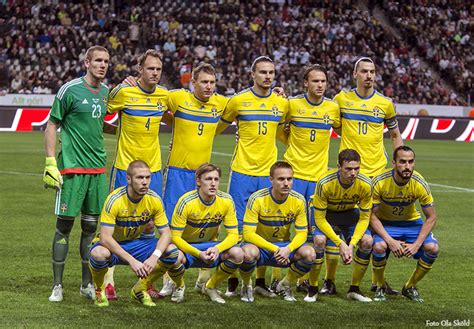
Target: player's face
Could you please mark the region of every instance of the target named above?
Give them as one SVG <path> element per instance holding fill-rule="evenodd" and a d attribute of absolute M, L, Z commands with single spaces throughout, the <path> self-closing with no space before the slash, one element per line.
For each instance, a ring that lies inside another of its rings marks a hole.
<path fill-rule="evenodd" d="M 98 80 L 103 80 L 107 72 L 109 64 L 109 54 L 104 51 L 97 50 L 92 53 L 91 59 L 85 59 L 85 65 L 88 72 L 94 78 Z"/>
<path fill-rule="evenodd" d="M 132 190 L 136 195 L 143 196 L 148 192 L 150 184 L 151 178 L 151 174 L 149 168 L 141 168 L 139 167 L 134 169 L 132 175 L 130 176 L 127 175 L 127 181 Z"/>
<path fill-rule="evenodd" d="M 200 178 L 198 178 L 196 182 L 199 189 L 199 192 L 203 194 L 206 198 L 211 198 L 215 196 L 219 188 L 220 179 L 219 174 L 216 170 L 210 172 L 202 174 Z"/>
<path fill-rule="evenodd" d="M 140 79 L 147 85 L 155 85 L 159 83 L 161 77 L 162 71 L 162 63 L 160 59 L 156 57 L 151 56 L 147 56 L 143 66 L 139 66 Z"/>
<path fill-rule="evenodd" d="M 263 89 L 270 89 L 273 83 L 275 75 L 275 67 L 273 63 L 264 61 L 257 63 L 255 68 L 255 72 L 252 72 L 252 78 L 255 85 Z"/>
<path fill-rule="evenodd" d="M 320 71 L 312 70 L 308 75 L 308 79 L 304 81 L 304 87 L 307 88 L 309 94 L 318 98 L 322 97 L 324 94 L 326 90 L 327 82 L 325 73 L 324 73 Z"/>
<path fill-rule="evenodd" d="M 274 177 L 270 176 L 270 180 L 272 185 L 272 190 L 278 194 L 285 196 L 289 194 L 292 188 L 293 182 L 293 170 L 288 168 L 279 168 L 274 171 L 273 176 Z"/>
<path fill-rule="evenodd" d="M 342 166 L 338 165 L 340 174 L 340 179 L 343 184 L 351 184 L 355 181 L 358 174 L 360 170 L 360 162 L 356 161 L 343 161 Z"/>
<path fill-rule="evenodd" d="M 397 155 L 396 161 L 392 161 L 394 169 L 395 169 L 397 175 L 401 178 L 407 180 L 411 177 L 414 169 L 415 163 L 415 158 L 413 152 L 400 150 Z"/>
<path fill-rule="evenodd" d="M 359 87 L 368 89 L 374 86 L 375 78 L 375 65 L 370 62 L 366 62 L 360 61 L 357 66 L 357 70 L 354 74 L 354 78 L 356 79 L 357 85 Z"/>
<path fill-rule="evenodd" d="M 192 81 L 194 88 L 194 93 L 197 98 L 203 100 L 207 100 L 214 94 L 216 87 L 216 79 L 215 75 L 206 73 L 204 72 L 200 72 L 196 80 L 193 79 Z"/>

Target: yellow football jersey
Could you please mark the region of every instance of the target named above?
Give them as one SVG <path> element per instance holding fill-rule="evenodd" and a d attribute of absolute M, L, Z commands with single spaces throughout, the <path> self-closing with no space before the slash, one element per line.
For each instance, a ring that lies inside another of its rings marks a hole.
<path fill-rule="evenodd" d="M 326 218 L 327 209 L 333 212 L 341 212 L 356 208 L 360 210 L 359 220 L 356 226 L 351 242 L 355 246 L 368 227 L 370 219 L 370 213 L 372 206 L 371 180 L 364 175 L 359 173 L 354 183 L 347 187 L 343 186 L 339 179 L 339 170 L 331 170 L 326 175 L 321 178 L 317 184 L 313 200 L 315 222 L 319 229 L 338 246 L 342 241 L 332 228 Z"/>
<path fill-rule="evenodd" d="M 231 123 L 236 119 L 239 137 L 234 152 L 231 167 L 232 170 L 243 174 L 254 176 L 269 176 L 269 169 L 277 159 L 276 133 L 279 124 L 284 122 L 284 117 L 288 110 L 288 101 L 284 98 L 272 92 L 269 96 L 262 97 L 255 94 L 252 88 L 248 88 L 231 98 L 222 119 L 225 123 Z"/>
<path fill-rule="evenodd" d="M 244 241 L 252 243 L 262 248 L 274 252 L 279 248 L 271 242 L 289 241 L 291 228 L 293 223 L 296 234 L 289 246 L 293 250 L 297 248 L 306 241 L 308 227 L 307 223 L 306 208 L 306 202 L 303 196 L 295 191 L 291 191 L 286 200 L 280 202 L 274 199 L 271 193 L 271 188 L 266 188 L 253 193 L 249 199 L 243 221 L 243 237 Z M 294 243 L 296 235 L 299 235 L 298 242 Z"/>
<path fill-rule="evenodd" d="M 371 96 L 364 98 L 357 95 L 356 88 L 349 91 L 344 90 L 337 94 L 334 99 L 339 105 L 341 112 L 341 138 L 340 151 L 347 149 L 354 149 L 361 155 L 361 172 L 369 177 L 373 177 L 381 173 L 387 165 L 387 156 L 383 143 L 384 123 L 390 129 L 396 128 L 398 124 L 396 118 L 395 108 L 392 100 L 375 91 Z"/>
<path fill-rule="evenodd" d="M 289 99 L 289 110 L 286 116 L 285 122 L 290 124 L 290 131 L 287 142 L 287 149 L 284 155 L 284 159 L 293 166 L 295 178 L 311 181 L 317 181 L 321 176 L 327 172 L 328 168 L 329 151 L 331 127 L 340 127 L 340 113 L 339 106 L 332 100 L 325 98 L 318 104 L 311 103 L 305 93 Z"/>
<path fill-rule="evenodd" d="M 170 91 L 168 101 L 169 108 L 174 115 L 172 135 L 172 148 L 169 155 L 168 164 L 170 166 L 192 170 L 195 170 L 202 164 L 210 161 L 213 143 L 217 126 L 226 106 L 228 99 L 221 95 L 215 94 L 206 102 L 200 100 L 195 97 L 193 93 L 188 90 L 181 89 L 179 90 Z"/>
<path fill-rule="evenodd" d="M 167 103 L 168 91 L 163 87 L 157 86 L 154 92 L 150 93 L 138 86 L 133 87 L 126 84 L 121 84 L 112 90 L 109 96 L 108 107 L 108 113 L 119 112 L 119 123 L 117 135 L 117 146 L 114 167 L 125 171 L 132 161 L 139 159 L 145 161 L 149 166 L 152 173 L 161 170 L 162 165 L 159 139 L 159 130 L 163 114 L 167 111 Z"/>
<path fill-rule="evenodd" d="M 210 241 L 214 241 L 218 238 L 219 230 L 219 226 L 223 223 L 227 234 L 225 239 L 215 247 L 221 252 L 230 248 L 238 242 L 238 227 L 234 204 L 230 195 L 224 192 L 218 191 L 216 197 L 212 203 L 208 204 L 201 199 L 197 189 L 184 194 L 178 201 L 173 214 L 171 226 L 173 241 L 183 252 L 198 256 L 200 252 L 197 248 L 190 246 L 189 243 L 197 243 Z"/>
<path fill-rule="evenodd" d="M 152 221 L 158 229 L 162 229 L 168 227 L 168 223 L 161 198 L 154 192 L 150 190 L 138 202 L 129 198 L 127 192 L 127 186 L 117 188 L 117 189 L 110 193 L 106 200 L 102 211 L 100 217 L 99 225 L 114 227 L 113 238 L 118 242 L 133 240 L 138 238 L 144 230 L 149 221 Z M 95 242 L 99 240 L 99 235 L 92 241 Z"/>
<path fill-rule="evenodd" d="M 434 202 L 428 183 L 425 180 L 418 172 L 414 171 L 411 178 L 408 183 L 402 186 L 398 185 L 393 178 L 393 170 L 388 170 L 383 173 L 375 177 L 373 183 L 373 206 L 377 216 L 382 220 L 393 221 L 411 221 L 421 218 L 421 214 L 416 208 L 415 203 L 418 199 L 422 208 L 433 206 Z"/>

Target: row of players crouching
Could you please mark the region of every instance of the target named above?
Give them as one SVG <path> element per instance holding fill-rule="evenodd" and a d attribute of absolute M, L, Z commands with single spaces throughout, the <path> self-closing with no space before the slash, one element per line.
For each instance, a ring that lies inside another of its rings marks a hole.
<path fill-rule="evenodd" d="M 397 256 L 419 257 L 417 268 L 403 288 L 402 294 L 415 301 L 422 302 L 415 285 L 431 267 L 438 253 L 437 242 L 430 233 L 436 219 L 431 196 L 417 173 L 413 174 L 414 152 L 404 145 L 395 151 L 393 175 L 381 174 L 374 179 L 374 196 L 371 195 L 371 181 L 359 173 L 360 157 L 355 150 L 344 150 L 339 154 L 338 169 L 323 177 L 316 188 L 314 201 L 315 219 L 308 222 L 304 197 L 292 190 L 293 170 L 288 163 L 279 160 L 270 169 L 271 188 L 255 192 L 249 199 L 243 222 L 243 241 L 239 241 L 238 224 L 232 199 L 227 193 L 219 191 L 221 168 L 211 164 L 202 164 L 196 172 L 197 189 L 185 194 L 178 200 L 169 226 L 160 197 L 149 189 L 150 171 L 146 163 L 140 160 L 132 162 L 127 169 L 127 186 L 116 189 L 108 197 L 100 217 L 100 232 L 91 246 L 90 266 L 96 291 L 95 303 L 99 306 L 109 306 L 104 289 L 104 277 L 109 266 L 128 264 L 139 279 L 131 291 L 131 296 L 146 306 L 156 306 L 146 289 L 167 271 L 176 286 L 170 299 L 175 302 L 184 301 L 185 286 L 183 278 L 186 268 L 217 268 L 202 288 L 202 293 L 208 295 L 213 302 L 225 303 L 216 286 L 239 270 L 242 280 L 241 301 L 254 302 L 251 276 L 257 266 L 288 267 L 288 272 L 275 289 L 287 301 L 295 301 L 292 288 L 298 279 L 309 273 L 310 288 L 304 301 L 315 302 L 318 292 L 317 287 L 326 241 L 336 247 L 344 263 L 348 264 L 352 262 L 354 248 L 362 241 L 354 256 L 354 267 L 352 284 L 349 292 L 361 293 L 358 287 L 368 265 L 373 241 L 374 247 L 373 263 L 376 268 L 377 288 L 375 300 L 384 301 L 384 274 L 387 246 Z M 385 175 L 401 188 L 407 188 L 411 199 L 401 206 L 405 209 L 389 219 L 385 215 L 385 199 L 390 199 L 384 186 L 379 187 L 384 195 L 376 196 L 378 183 L 385 181 Z M 428 220 L 401 219 L 401 214 L 415 211 L 414 202 L 419 199 Z M 159 238 L 145 238 L 141 235 L 146 225 L 152 220 L 160 234 Z M 226 230 L 225 239 L 218 241 L 221 222 Z M 314 235 L 314 243 L 307 244 L 308 228 Z M 368 230 L 369 218 L 376 233 L 373 239 Z M 333 229 L 337 227 L 341 228 L 347 245 Z M 335 199 L 340 199 L 338 210 L 331 210 Z M 373 198 L 375 207 L 370 219 Z M 290 240 L 291 225 L 295 232 Z"/>

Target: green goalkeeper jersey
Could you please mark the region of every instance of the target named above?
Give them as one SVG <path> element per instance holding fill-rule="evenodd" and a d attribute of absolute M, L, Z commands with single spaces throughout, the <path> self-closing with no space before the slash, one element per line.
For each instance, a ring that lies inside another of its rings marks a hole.
<path fill-rule="evenodd" d="M 62 174 L 97 174 L 106 172 L 106 153 L 104 147 L 103 130 L 104 118 L 107 111 L 108 87 L 102 83 L 99 88 L 91 87 L 82 76 L 63 85 L 59 90 L 55 98 L 50 115 L 50 120 L 57 124 L 60 124 L 61 130 L 60 138 L 61 148 L 58 157 L 58 168 Z"/>

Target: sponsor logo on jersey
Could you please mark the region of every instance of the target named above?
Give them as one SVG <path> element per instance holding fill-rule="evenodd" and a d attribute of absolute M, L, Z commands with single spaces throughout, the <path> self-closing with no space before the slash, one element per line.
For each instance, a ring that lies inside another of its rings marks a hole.
<path fill-rule="evenodd" d="M 366 104 L 362 104 L 361 107 L 362 108 L 366 108 L 367 107 Z"/>

